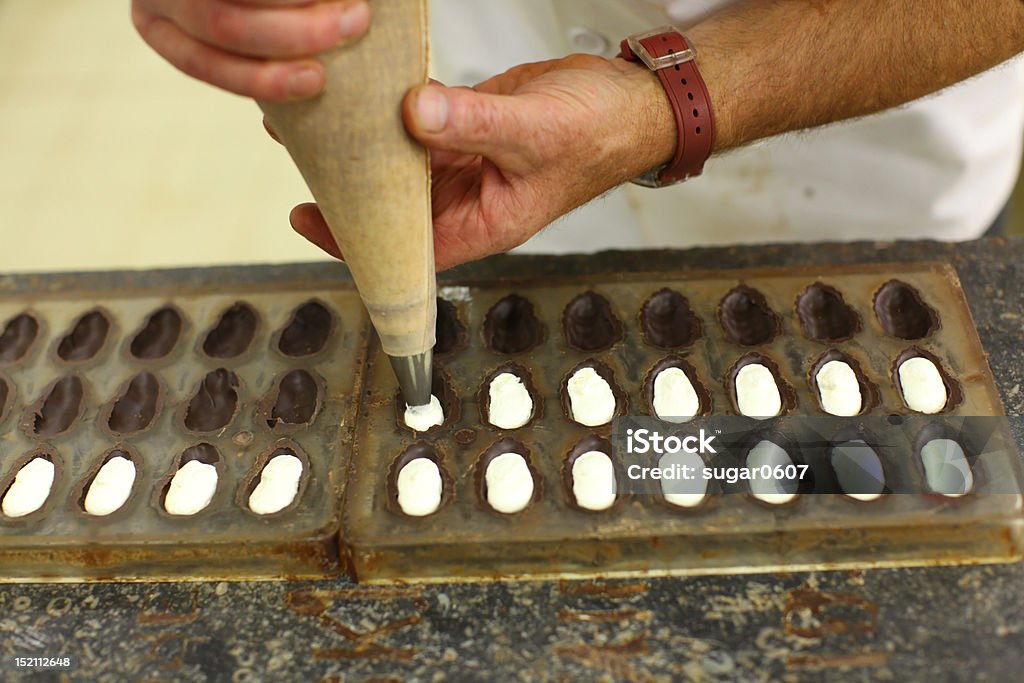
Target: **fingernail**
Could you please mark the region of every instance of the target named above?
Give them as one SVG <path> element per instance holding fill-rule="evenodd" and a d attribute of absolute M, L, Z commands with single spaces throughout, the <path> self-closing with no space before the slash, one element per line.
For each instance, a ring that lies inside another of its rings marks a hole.
<path fill-rule="evenodd" d="M 287 84 L 288 92 L 291 97 L 300 98 L 309 97 L 318 93 L 323 88 L 323 75 L 318 69 L 312 68 L 304 68 L 294 72 L 289 75 Z"/>
<path fill-rule="evenodd" d="M 432 133 L 440 132 L 446 127 L 449 111 L 447 96 L 441 88 L 430 86 L 426 86 L 421 88 L 417 96 L 415 109 L 417 122 L 422 130 Z"/>
<path fill-rule="evenodd" d="M 369 24 L 370 12 L 368 3 L 360 1 L 350 5 L 343 7 L 339 21 L 340 25 L 340 35 L 343 40 L 348 40 L 360 36 L 365 32 Z"/>

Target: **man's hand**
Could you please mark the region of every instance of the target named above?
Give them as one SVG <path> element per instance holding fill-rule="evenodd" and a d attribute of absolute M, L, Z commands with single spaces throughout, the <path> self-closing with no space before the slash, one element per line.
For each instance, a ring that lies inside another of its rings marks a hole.
<path fill-rule="evenodd" d="M 671 158 L 675 148 L 675 124 L 669 102 L 656 76 L 643 67 L 617 60 L 575 55 L 563 59 L 518 66 L 471 89 L 430 84 L 412 90 L 403 102 L 405 124 L 411 135 L 431 150 L 435 256 L 438 270 L 508 250 L 522 244 L 550 222 L 625 181 Z M 290 219 L 295 230 L 332 255 L 342 257 L 316 205 L 306 204 L 294 208 Z"/>
<path fill-rule="evenodd" d="M 324 69 L 312 56 L 358 38 L 369 27 L 370 13 L 366 0 L 342 0 L 326 2 L 307 0 L 132 0 L 132 21 L 143 39 L 158 53 L 186 74 L 235 93 L 267 101 L 284 101 L 312 97 L 324 87 Z"/>

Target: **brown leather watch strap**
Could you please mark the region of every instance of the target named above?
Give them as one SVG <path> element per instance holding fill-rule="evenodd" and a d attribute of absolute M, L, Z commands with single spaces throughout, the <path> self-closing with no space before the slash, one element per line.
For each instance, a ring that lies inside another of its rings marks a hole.
<path fill-rule="evenodd" d="M 682 33 L 670 26 L 647 33 L 622 40 L 620 56 L 628 61 L 642 61 L 658 75 L 672 106 L 677 125 L 678 139 L 676 151 L 671 161 L 652 178 L 637 179 L 642 184 L 654 186 L 670 185 L 701 174 L 703 167 L 713 150 L 715 130 L 714 117 L 707 88 L 694 59 L 696 53 Z"/>

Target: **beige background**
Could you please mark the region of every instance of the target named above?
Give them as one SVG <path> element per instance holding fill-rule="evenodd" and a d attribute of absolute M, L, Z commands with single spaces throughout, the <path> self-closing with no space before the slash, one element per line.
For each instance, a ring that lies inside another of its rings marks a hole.
<path fill-rule="evenodd" d="M 9 240 L 0 252 L 0 272 L 126 268 L 203 264 L 281 262 L 323 259 L 321 253 L 291 231 L 286 218 L 291 206 L 310 197 L 286 153 L 263 133 L 260 113 L 253 102 L 225 93 L 181 75 L 144 45 L 130 24 L 128 0 L 0 0 L 0 229 Z M 1024 197 L 1018 188 L 1013 229 L 1024 225 Z"/>
<path fill-rule="evenodd" d="M 164 266 L 191 264 L 275 262 L 323 259 L 322 253 L 291 231 L 286 216 L 293 205 L 310 196 L 286 152 L 265 135 L 255 103 L 192 80 L 173 69 L 144 44 L 131 25 L 128 0 L 0 0 L 0 228 L 8 239 L 0 254 L 0 272 Z"/>

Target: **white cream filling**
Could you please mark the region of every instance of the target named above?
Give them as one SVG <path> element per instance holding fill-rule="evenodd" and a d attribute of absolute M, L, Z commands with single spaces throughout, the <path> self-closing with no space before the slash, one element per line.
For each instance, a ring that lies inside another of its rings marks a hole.
<path fill-rule="evenodd" d="M 582 425 L 593 427 L 604 425 L 611 421 L 615 413 L 616 401 L 614 394 L 608 382 L 592 367 L 585 367 L 576 371 L 568 380 L 567 389 L 570 401 L 570 407 L 573 420 Z"/>
<path fill-rule="evenodd" d="M 443 489 L 443 482 L 439 468 L 435 462 L 428 458 L 420 457 L 412 460 L 405 464 L 399 472 L 397 478 L 398 503 L 402 511 L 407 515 L 415 517 L 427 516 L 437 511 L 441 504 Z"/>
<path fill-rule="evenodd" d="M 833 447 L 831 455 L 831 463 L 840 487 L 847 496 L 862 501 L 872 501 L 880 497 L 884 491 L 885 476 L 881 461 L 876 452 L 864 441 L 859 439 L 841 443 Z"/>
<path fill-rule="evenodd" d="M 759 363 L 752 363 L 742 367 L 735 376 L 735 386 L 737 406 L 742 415 L 759 419 L 765 419 L 776 416 L 782 411 L 782 398 L 774 376 L 767 367 Z"/>
<path fill-rule="evenodd" d="M 120 509 L 130 496 L 136 476 L 136 467 L 130 459 L 122 456 L 114 456 L 105 462 L 98 471 L 89 486 L 83 506 L 86 513 L 96 516 L 106 516 Z"/>
<path fill-rule="evenodd" d="M 653 406 L 656 414 L 660 419 L 674 423 L 683 423 L 689 421 L 700 412 L 700 400 L 687 374 L 681 369 L 677 367 L 669 367 L 658 373 L 654 380 L 653 391 Z"/>
<path fill-rule="evenodd" d="M 55 467 L 53 463 L 42 457 L 36 457 L 21 468 L 16 475 L 3 500 L 0 508 L 5 516 L 14 518 L 24 516 L 36 511 L 43 506 L 50 493 L 55 475 Z"/>
<path fill-rule="evenodd" d="M 703 502 L 706 497 L 708 482 L 704 477 L 705 465 L 700 456 L 694 453 L 681 451 L 677 453 L 667 453 L 659 459 L 658 467 L 664 471 L 686 471 L 692 473 L 692 477 L 671 479 L 661 478 L 660 484 L 664 499 L 669 503 L 679 507 L 690 508 L 695 507 Z"/>
<path fill-rule="evenodd" d="M 248 502 L 249 507 L 252 512 L 263 515 L 276 513 L 287 507 L 293 502 L 298 491 L 303 469 L 302 461 L 293 455 L 287 454 L 273 456 L 266 464 L 260 474 L 259 482 L 250 495 Z"/>
<path fill-rule="evenodd" d="M 773 470 L 778 466 L 784 467 L 794 465 L 792 460 L 783 448 L 771 441 L 762 440 L 751 449 L 747 455 L 746 464 L 749 469 L 758 471 L 758 476 L 750 480 L 749 487 L 752 495 L 759 500 L 771 504 L 780 505 L 790 502 L 796 497 L 798 490 L 798 479 L 788 479 L 762 478 L 760 474 L 761 467 L 768 466 L 765 470 Z"/>
<path fill-rule="evenodd" d="M 949 439 L 935 439 L 926 443 L 921 449 L 920 455 L 929 488 L 933 491 L 949 497 L 961 497 L 973 488 L 973 474 L 962 447 L 957 441 Z"/>
<path fill-rule="evenodd" d="M 509 452 L 497 456 L 490 461 L 485 472 L 486 496 L 488 502 L 494 510 L 506 514 L 514 514 L 524 509 L 532 499 L 534 491 L 534 481 L 525 459 L 519 453 Z"/>
<path fill-rule="evenodd" d="M 815 377 L 821 403 L 823 410 L 831 415 L 842 416 L 855 416 L 861 412 L 863 405 L 863 399 L 856 374 L 848 363 L 838 360 L 831 360 L 821 366 Z"/>
<path fill-rule="evenodd" d="M 516 429 L 522 427 L 532 418 L 534 409 L 533 400 L 523 382 L 518 376 L 512 373 L 504 372 L 494 377 L 489 386 L 488 421 L 493 425 L 501 429 Z"/>
<path fill-rule="evenodd" d="M 614 466 L 610 458 L 606 453 L 599 451 L 589 451 L 577 457 L 574 461 L 571 469 L 573 494 L 578 506 L 588 510 L 599 511 L 607 509 L 615 503 L 616 497 L 616 484 Z"/>
<path fill-rule="evenodd" d="M 948 400 L 948 394 L 940 372 L 933 362 L 926 358 L 918 356 L 907 359 L 899 366 L 898 371 L 900 386 L 905 402 L 910 409 L 925 414 L 934 414 L 942 411 Z"/>
<path fill-rule="evenodd" d="M 445 417 L 439 400 L 436 396 L 431 395 L 430 401 L 427 405 L 421 406 L 407 406 L 404 415 L 405 424 L 410 428 L 417 432 L 424 432 L 435 426 L 443 424 Z"/>
<path fill-rule="evenodd" d="M 165 510 L 171 515 L 186 516 L 195 514 L 207 507 L 215 494 L 218 481 L 218 475 L 215 466 L 192 460 L 177 470 L 172 479 L 164 503 Z"/>

